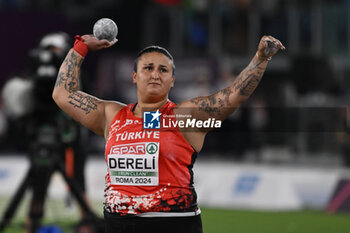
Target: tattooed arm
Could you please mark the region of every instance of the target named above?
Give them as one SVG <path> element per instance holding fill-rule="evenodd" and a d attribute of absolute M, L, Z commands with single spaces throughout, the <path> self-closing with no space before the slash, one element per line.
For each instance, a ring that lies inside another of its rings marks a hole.
<path fill-rule="evenodd" d="M 82 56 L 73 49 L 71 49 L 67 55 L 60 68 L 52 96 L 58 106 L 71 117 L 99 135 L 107 137 L 109 123 L 118 110 L 124 105 L 116 102 L 101 100 L 95 97 L 85 93 L 79 90 L 79 79 L 81 66 L 84 59 Z M 89 51 L 111 46 L 111 44 L 101 44 L 104 43 L 88 36 L 83 36 L 84 42 L 88 45 Z"/>
<path fill-rule="evenodd" d="M 217 120 L 224 120 L 242 103 L 249 98 L 258 85 L 262 78 L 268 62 L 274 54 L 276 54 L 279 49 L 285 49 L 281 42 L 270 36 L 263 36 L 259 44 L 257 53 L 249 64 L 237 77 L 230 86 L 210 96 L 204 96 L 195 98 L 184 102 L 178 105 L 175 114 L 185 112 L 194 118 L 202 120 L 206 120 L 210 118 L 214 118 Z M 208 129 L 194 129 L 198 132 L 202 132 L 202 135 L 198 134 L 193 134 L 183 133 L 185 137 L 198 152 L 202 146 L 205 134 L 208 132 Z"/>

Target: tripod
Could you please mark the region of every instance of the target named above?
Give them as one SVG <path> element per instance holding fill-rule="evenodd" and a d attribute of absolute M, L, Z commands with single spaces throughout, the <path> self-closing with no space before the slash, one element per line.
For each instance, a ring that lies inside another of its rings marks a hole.
<path fill-rule="evenodd" d="M 56 127 L 47 127 L 47 125 L 39 132 L 40 138 L 36 142 L 31 144 L 30 152 L 31 156 L 31 163 L 30 167 L 19 186 L 16 192 L 5 211 L 3 218 L 0 223 L 0 233 L 4 230 L 6 226 L 10 224 L 11 220 L 15 213 L 27 189 L 31 188 L 33 192 L 29 214 L 30 225 L 29 230 L 30 233 L 36 233 L 40 225 L 40 221 L 43 216 L 43 210 L 47 192 L 51 177 L 54 172 L 57 171 L 61 174 L 65 181 L 69 186 L 73 195 L 78 202 L 81 208 L 85 211 L 87 220 L 92 227 L 94 232 L 104 232 L 103 225 L 103 220 L 98 217 L 89 207 L 83 197 L 81 188 L 76 180 L 66 175 L 64 163 L 61 158 L 64 151 L 61 144 L 57 142 Z"/>

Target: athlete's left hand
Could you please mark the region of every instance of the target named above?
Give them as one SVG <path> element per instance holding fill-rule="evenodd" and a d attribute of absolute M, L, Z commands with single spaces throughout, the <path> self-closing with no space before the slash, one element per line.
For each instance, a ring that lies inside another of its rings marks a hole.
<path fill-rule="evenodd" d="M 286 49 L 281 42 L 277 39 L 271 36 L 263 36 L 260 41 L 258 48 L 257 55 L 258 58 L 262 60 L 270 60 L 272 56 L 274 56 L 281 48 L 281 50 L 285 50 Z"/>

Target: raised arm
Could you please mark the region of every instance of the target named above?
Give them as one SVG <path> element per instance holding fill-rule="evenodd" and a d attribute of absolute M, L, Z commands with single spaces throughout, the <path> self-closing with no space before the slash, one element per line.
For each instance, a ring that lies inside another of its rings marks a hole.
<path fill-rule="evenodd" d="M 268 62 L 271 58 L 280 49 L 284 50 L 285 48 L 280 41 L 270 36 L 263 36 L 259 43 L 258 50 L 248 66 L 238 75 L 230 86 L 212 95 L 199 97 L 186 101 L 178 105 L 178 109 L 184 108 L 189 109 L 193 118 L 204 120 L 210 118 L 214 118 L 218 120 L 224 120 L 242 103 L 249 98 L 261 80 Z"/>
<path fill-rule="evenodd" d="M 268 62 L 271 58 L 280 49 L 284 50 L 285 48 L 280 41 L 270 36 L 264 36 L 260 41 L 257 52 L 247 67 L 238 75 L 230 86 L 212 95 L 199 97 L 180 103 L 174 111 L 175 114 L 180 114 L 184 113 L 191 116 L 193 119 L 202 120 L 204 121 L 214 117 L 217 120 L 224 120 L 241 104 L 252 94 L 261 80 Z M 185 138 L 198 153 L 201 150 L 206 133 L 211 129 L 209 128 L 196 128 L 188 130 L 180 130 Z"/>
<path fill-rule="evenodd" d="M 70 50 L 60 68 L 52 96 L 57 105 L 65 112 L 77 121 L 97 134 L 106 137 L 107 133 L 109 120 L 123 105 L 116 102 L 101 100 L 95 97 L 80 91 L 79 82 L 81 65 L 82 65 L 84 58 L 84 52 L 90 51 L 94 51 L 112 46 L 115 42 L 111 43 L 106 40 L 98 40 L 92 36 L 88 35 L 84 35 L 83 37 L 77 39 L 75 43 L 74 48 Z"/>

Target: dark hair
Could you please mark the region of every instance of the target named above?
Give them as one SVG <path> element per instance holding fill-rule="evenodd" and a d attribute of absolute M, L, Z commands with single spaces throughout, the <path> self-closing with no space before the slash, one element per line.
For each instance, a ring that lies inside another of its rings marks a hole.
<path fill-rule="evenodd" d="M 173 68 L 173 72 L 172 72 L 175 77 L 175 72 L 176 66 L 175 68 L 174 60 L 172 56 L 165 48 L 158 46 L 149 46 L 143 49 L 138 53 L 136 58 L 134 62 L 134 72 L 137 72 L 137 66 L 139 58 L 144 54 L 153 52 L 157 52 L 162 54 L 169 58 L 173 63 L 172 68 Z"/>

